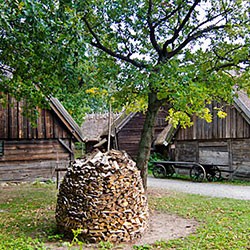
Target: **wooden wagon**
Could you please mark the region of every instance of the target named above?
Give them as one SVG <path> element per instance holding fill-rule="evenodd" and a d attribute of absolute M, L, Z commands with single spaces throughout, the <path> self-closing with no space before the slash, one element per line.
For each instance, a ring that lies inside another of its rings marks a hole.
<path fill-rule="evenodd" d="M 158 161 L 154 162 L 153 172 L 153 176 L 156 178 L 163 178 L 170 177 L 176 172 L 175 169 L 177 168 L 188 169 L 191 180 L 197 182 L 201 182 L 206 179 L 211 182 L 212 181 L 216 181 L 221 179 L 221 174 L 222 170 L 220 170 L 219 166 L 218 166 L 211 164 L 202 164 L 195 162 L 173 161 Z"/>

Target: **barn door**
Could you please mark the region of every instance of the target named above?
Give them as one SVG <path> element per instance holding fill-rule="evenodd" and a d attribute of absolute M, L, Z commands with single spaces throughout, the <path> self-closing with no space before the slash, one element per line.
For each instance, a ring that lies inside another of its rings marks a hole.
<path fill-rule="evenodd" d="M 199 143 L 199 162 L 202 164 L 211 164 L 225 166 L 229 166 L 229 153 L 228 146 L 227 142 L 201 142 L 203 143 Z"/>

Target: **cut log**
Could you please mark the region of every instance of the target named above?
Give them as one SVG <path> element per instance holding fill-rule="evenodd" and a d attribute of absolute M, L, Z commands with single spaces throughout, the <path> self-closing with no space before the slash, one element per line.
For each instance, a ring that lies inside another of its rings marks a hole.
<path fill-rule="evenodd" d="M 72 229 L 80 228 L 84 229 L 79 236 L 79 239 L 90 242 L 109 241 L 114 242 L 131 241 L 141 236 L 148 226 L 148 209 L 147 198 L 144 191 L 140 174 L 135 164 L 125 152 L 112 150 L 106 153 L 95 151 L 83 159 L 79 159 L 70 165 L 59 190 L 56 209 L 56 220 L 58 229 L 65 234 L 71 234 Z"/>

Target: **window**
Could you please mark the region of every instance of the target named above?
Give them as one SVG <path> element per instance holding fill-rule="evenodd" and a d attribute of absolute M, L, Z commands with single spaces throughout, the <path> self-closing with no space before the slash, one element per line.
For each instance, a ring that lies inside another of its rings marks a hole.
<path fill-rule="evenodd" d="M 4 141 L 1 141 L 0 139 L 0 157 L 3 156 L 4 152 Z"/>

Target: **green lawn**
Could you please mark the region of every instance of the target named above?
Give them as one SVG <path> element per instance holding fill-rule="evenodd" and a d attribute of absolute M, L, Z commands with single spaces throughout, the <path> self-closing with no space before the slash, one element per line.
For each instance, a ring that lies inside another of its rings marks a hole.
<path fill-rule="evenodd" d="M 163 192 L 160 197 L 149 197 L 149 202 L 152 209 L 174 213 L 187 218 L 194 218 L 200 222 L 199 226 L 196 233 L 183 239 L 172 240 L 167 242 L 158 242 L 152 247 L 147 246 L 135 247 L 137 249 L 149 249 L 149 248 L 162 249 L 250 249 L 250 201 L 204 197 L 196 195 L 192 195 L 173 193 L 168 192 L 165 196 Z M 56 229 L 54 215 L 57 191 L 54 184 L 29 184 L 31 185 L 12 186 L 0 188 L 0 250 L 22 249 L 45 249 L 44 243 L 51 240 L 59 242 L 60 236 L 56 234 Z"/>
<path fill-rule="evenodd" d="M 250 249 L 250 201 L 246 201 L 223 198 L 215 198 L 205 197 L 197 195 L 177 194 L 172 194 L 166 197 L 157 198 L 151 197 L 149 201 L 150 202 L 150 206 L 158 210 L 175 213 L 184 217 L 185 218 L 194 218 L 201 223 L 195 234 L 189 236 L 184 239 L 172 240 L 166 243 L 162 242 L 155 245 L 161 246 L 162 249 L 229 249 Z"/>

